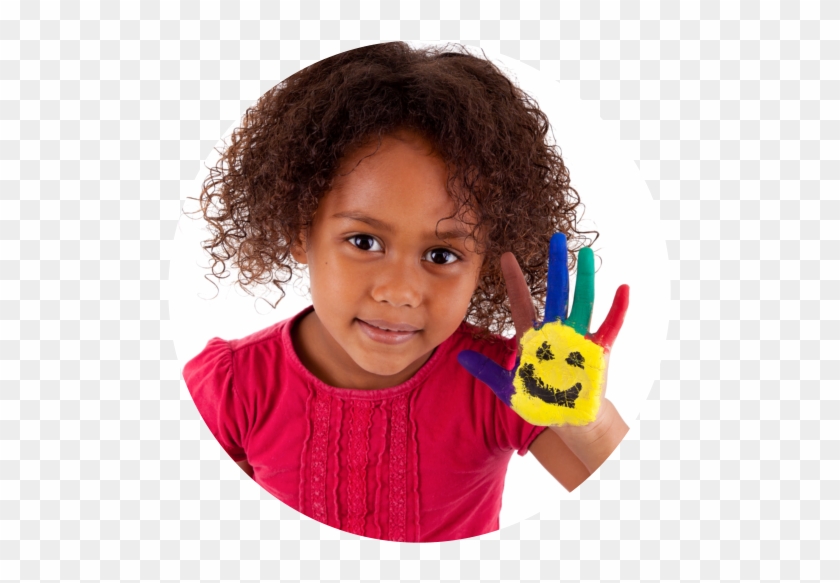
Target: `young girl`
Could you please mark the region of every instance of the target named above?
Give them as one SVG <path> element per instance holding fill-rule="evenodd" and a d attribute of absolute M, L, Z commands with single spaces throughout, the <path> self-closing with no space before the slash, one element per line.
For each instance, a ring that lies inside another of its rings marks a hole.
<path fill-rule="evenodd" d="M 363 536 L 398 541 L 442 541 L 470 537 L 497 530 L 505 475 L 512 453 L 531 453 L 569 492 L 580 484 L 610 455 L 628 429 L 605 395 L 607 355 L 628 304 L 623 285 L 605 324 L 596 334 L 588 334 L 592 303 L 592 254 L 588 248 L 579 253 L 575 303 L 567 319 L 568 278 L 566 240 L 581 245 L 574 211 L 579 202 L 561 157 L 547 140 L 549 122 L 538 106 L 489 61 L 472 55 L 462 47 L 414 49 L 403 43 L 387 43 L 352 50 L 318 62 L 269 90 L 248 113 L 205 183 L 199 203 L 215 237 L 206 242 L 215 277 L 226 276 L 226 263 L 237 269 L 240 286 L 272 283 L 281 293 L 296 269 L 308 269 L 312 305 L 293 317 L 238 340 L 214 339 L 184 367 L 184 378 L 201 415 L 222 447 L 255 481 L 287 505 L 325 524 Z M 531 298 L 546 305 L 544 325 L 538 318 Z M 517 329 L 514 339 L 499 335 L 513 323 Z"/>

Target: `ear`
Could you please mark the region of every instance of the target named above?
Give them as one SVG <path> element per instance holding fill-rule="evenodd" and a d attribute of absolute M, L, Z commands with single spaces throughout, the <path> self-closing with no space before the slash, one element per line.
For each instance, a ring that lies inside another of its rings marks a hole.
<path fill-rule="evenodd" d="M 306 254 L 307 243 L 305 229 L 302 229 L 296 239 L 292 243 L 290 247 L 290 253 L 297 263 L 302 264 L 308 264 L 308 258 Z"/>

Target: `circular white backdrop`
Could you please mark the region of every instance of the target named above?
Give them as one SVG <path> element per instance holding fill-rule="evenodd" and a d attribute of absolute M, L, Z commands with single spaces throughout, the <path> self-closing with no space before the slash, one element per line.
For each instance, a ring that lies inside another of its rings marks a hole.
<path fill-rule="evenodd" d="M 626 282 L 630 287 L 630 307 L 610 358 L 608 396 L 630 427 L 630 437 L 637 431 L 636 418 L 659 373 L 660 356 L 664 347 L 670 305 L 668 297 L 668 264 L 657 207 L 628 151 L 600 119 L 595 104 L 578 100 L 579 87 L 576 82 L 568 88 L 515 59 L 485 50 L 485 54 L 506 72 L 527 93 L 534 98 L 551 121 L 553 133 L 585 209 L 578 227 L 583 230 L 597 230 L 600 235 L 593 247 L 596 257 L 596 297 L 591 326 L 596 330 L 609 310 L 616 288 Z M 182 215 L 175 236 L 168 288 L 174 345 L 181 369 L 213 336 L 229 339 L 240 338 L 295 314 L 311 303 L 305 292 L 309 278 L 291 282 L 286 294 L 276 309 L 231 285 L 236 278 L 234 273 L 216 287 L 207 280 L 209 258 L 200 243 L 209 236 L 202 221 Z M 531 455 L 513 456 L 507 476 L 500 521 L 503 528 L 539 513 L 543 519 L 559 518 L 557 500 L 577 498 L 579 490 L 569 493 L 552 478 Z M 207 173 L 203 166 L 191 190 L 182 195 L 187 212 L 198 207 L 185 197 L 197 197 Z M 235 121 L 216 146 L 220 149 L 240 120 Z M 213 150 L 204 165 L 213 167 L 219 155 Z M 278 298 L 276 291 L 265 297 L 273 303 Z M 423 41 L 409 43 L 416 46 L 440 43 Z M 231 473 L 241 471 L 231 462 Z"/>

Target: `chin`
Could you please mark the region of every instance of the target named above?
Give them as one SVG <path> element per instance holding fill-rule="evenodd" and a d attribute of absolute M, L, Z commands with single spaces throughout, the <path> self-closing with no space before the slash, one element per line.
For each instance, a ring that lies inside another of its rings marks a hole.
<path fill-rule="evenodd" d="M 404 363 L 393 359 L 373 360 L 369 359 L 366 361 L 356 361 L 361 368 L 370 373 L 385 377 L 397 375 L 409 367 L 413 361 L 408 361 Z"/>
<path fill-rule="evenodd" d="M 393 361 L 385 363 L 372 363 L 369 365 L 358 363 L 361 367 L 370 373 L 384 377 L 390 377 L 399 374 L 407 368 L 410 363 L 403 366 L 402 364 L 395 364 Z"/>

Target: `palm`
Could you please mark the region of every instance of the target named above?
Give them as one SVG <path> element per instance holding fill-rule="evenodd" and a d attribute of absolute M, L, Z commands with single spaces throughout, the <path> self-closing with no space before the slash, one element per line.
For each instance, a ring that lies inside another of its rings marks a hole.
<path fill-rule="evenodd" d="M 579 251 L 574 303 L 571 313 L 567 316 L 569 281 L 566 238 L 561 232 L 553 236 L 550 244 L 548 286 L 545 315 L 542 323 L 537 323 L 530 292 L 518 264 L 511 253 L 502 255 L 502 268 L 505 278 L 520 350 L 513 371 L 506 370 L 482 354 L 472 351 L 462 351 L 457 359 L 471 374 L 489 386 L 499 398 L 532 425 L 586 425 L 596 419 L 606 388 L 605 382 L 609 352 L 623 322 L 629 300 L 629 287 L 625 285 L 619 287 L 607 318 L 596 333 L 590 335 L 589 328 L 594 300 L 594 258 L 590 248 Z"/>

